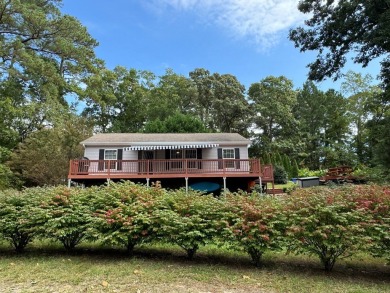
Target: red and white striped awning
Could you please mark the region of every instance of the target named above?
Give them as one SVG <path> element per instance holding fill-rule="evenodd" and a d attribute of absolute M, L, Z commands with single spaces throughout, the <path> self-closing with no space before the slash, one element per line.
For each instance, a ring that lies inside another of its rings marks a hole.
<path fill-rule="evenodd" d="M 186 144 L 184 145 L 136 145 L 124 148 L 124 151 L 128 151 L 149 150 L 156 150 L 175 149 L 187 149 L 208 148 L 214 148 L 219 146 L 219 144 Z"/>

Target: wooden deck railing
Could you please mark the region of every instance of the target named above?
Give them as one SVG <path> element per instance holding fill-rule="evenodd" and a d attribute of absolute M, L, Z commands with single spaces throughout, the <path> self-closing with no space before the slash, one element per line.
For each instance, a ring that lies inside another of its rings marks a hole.
<path fill-rule="evenodd" d="M 78 178 L 82 177 L 87 178 L 101 177 L 110 178 L 118 178 L 122 176 L 125 178 L 136 178 L 152 176 L 171 177 L 202 176 L 212 175 L 243 176 L 265 176 L 272 179 L 272 166 L 260 166 L 260 161 L 256 159 L 218 160 L 200 160 L 196 159 L 180 160 L 172 159 L 170 160 L 70 160 L 69 178 Z"/>

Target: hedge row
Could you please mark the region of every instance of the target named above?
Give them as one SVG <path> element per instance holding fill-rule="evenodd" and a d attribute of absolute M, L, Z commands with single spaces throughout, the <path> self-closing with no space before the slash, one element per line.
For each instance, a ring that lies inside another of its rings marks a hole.
<path fill-rule="evenodd" d="M 390 188 L 381 186 L 346 186 L 338 188 L 321 188 L 299 189 L 289 196 L 283 197 L 273 197 L 256 194 L 236 193 L 217 198 L 192 191 L 187 195 L 183 190 L 170 191 L 153 187 L 149 188 L 128 182 L 124 182 L 102 187 L 95 187 L 83 189 L 60 187 L 32 188 L 21 191 L 7 191 L 0 193 L 0 233 L 19 253 L 34 239 L 50 239 L 61 242 L 67 250 L 71 250 L 83 240 L 94 241 L 98 240 L 106 244 L 124 246 L 131 253 L 136 245 L 152 241 L 162 241 L 178 245 L 185 250 L 190 259 L 194 256 L 198 248 L 209 243 L 220 244 L 247 251 L 255 265 L 260 265 L 263 253 L 267 250 L 279 250 L 283 249 L 297 253 L 306 253 L 318 256 L 325 269 L 331 271 L 337 259 L 350 256 L 359 251 L 369 251 L 373 256 L 383 257 L 390 261 Z"/>

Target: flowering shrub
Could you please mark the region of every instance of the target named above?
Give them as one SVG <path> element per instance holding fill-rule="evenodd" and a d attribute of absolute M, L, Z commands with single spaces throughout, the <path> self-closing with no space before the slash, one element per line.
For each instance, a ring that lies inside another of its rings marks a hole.
<path fill-rule="evenodd" d="M 95 210 L 93 224 L 101 240 L 105 243 L 116 245 L 124 245 L 127 249 L 129 253 L 132 253 L 134 246 L 152 240 L 155 236 L 155 230 L 153 224 L 153 214 L 157 199 L 165 193 L 164 189 L 156 188 L 149 188 L 129 182 L 111 183 L 108 187 L 95 190 L 94 201 L 91 203 Z"/>
<path fill-rule="evenodd" d="M 350 194 L 344 192 L 340 189 L 316 188 L 299 189 L 292 194 L 291 200 L 287 202 L 285 210 L 288 220 L 288 226 L 287 235 L 290 241 L 290 250 L 300 253 L 307 253 L 317 255 L 326 270 L 331 271 L 337 259 L 351 256 L 366 243 L 367 239 L 365 235 L 362 223 L 364 219 L 363 215 L 354 206 L 353 202 L 350 201 Z"/>
<path fill-rule="evenodd" d="M 30 188 L 21 192 L 13 190 L 5 191 L 0 194 L 0 232 L 3 238 L 5 238 L 15 248 L 16 252 L 22 252 L 29 243 L 38 235 L 42 232 L 42 228 L 45 221 L 45 216 L 40 207 L 41 203 L 43 200 L 42 194 L 44 194 L 45 190 L 44 188 Z"/>
<path fill-rule="evenodd" d="M 267 250 L 274 250 L 281 249 L 283 245 L 283 235 L 285 228 L 285 220 L 284 216 L 281 212 L 282 199 L 267 197 L 260 197 L 256 194 L 249 196 L 245 194 L 231 194 L 225 197 L 225 218 L 227 221 L 227 228 L 225 232 L 224 238 L 230 242 L 235 247 L 241 248 L 249 254 L 253 262 L 256 266 L 260 266 L 263 253 Z"/>
<path fill-rule="evenodd" d="M 67 250 L 72 249 L 84 239 L 101 241 L 108 244 L 125 246 L 130 253 L 136 245 L 156 239 L 177 245 L 185 250 L 189 258 L 193 258 L 199 248 L 209 243 L 221 242 L 246 251 L 256 265 L 260 265 L 262 256 L 265 251 L 286 248 L 297 253 L 308 253 L 318 256 L 325 269 L 330 271 L 338 259 L 350 256 L 359 250 L 369 251 L 372 255 L 385 258 L 390 262 L 390 188 L 376 185 L 345 186 L 332 188 L 324 187 L 297 189 L 290 196 L 284 197 L 263 196 L 254 192 L 250 195 L 243 193 L 229 194 L 218 199 L 191 191 L 187 195 L 184 190 L 169 191 L 156 187 L 148 187 L 127 182 L 83 189 L 60 187 L 32 188 L 21 191 L 0 191 L 0 236 L 10 242 L 17 252 L 21 252 L 36 237 L 59 240 Z"/>
<path fill-rule="evenodd" d="M 368 249 L 373 256 L 384 257 L 390 262 L 390 186 L 368 185 L 359 185 L 361 186 L 350 187 L 350 192 L 353 196 L 352 199 L 354 202 L 357 210 L 364 215 L 365 222 L 363 224 L 367 236 L 370 239 Z"/>
<path fill-rule="evenodd" d="M 199 247 L 212 242 L 214 237 L 220 233 L 222 223 L 220 211 L 221 209 L 221 201 L 209 195 L 202 195 L 198 192 L 192 191 L 187 195 L 184 190 L 172 191 L 162 199 L 158 208 L 155 212 L 155 218 L 157 226 L 159 238 L 164 241 L 178 245 L 185 250 L 189 259 L 192 259 Z"/>
<path fill-rule="evenodd" d="M 92 214 L 88 206 L 88 203 L 83 201 L 83 194 L 89 191 L 77 188 L 69 189 L 63 186 L 60 186 L 49 189 L 47 193 L 47 199 L 45 205 L 41 207 L 46 211 L 47 218 L 44 227 L 44 234 L 41 236 L 48 238 L 53 238 L 61 242 L 66 250 L 73 250 L 83 239 L 88 238 L 88 233 L 91 229 L 92 218 Z"/>

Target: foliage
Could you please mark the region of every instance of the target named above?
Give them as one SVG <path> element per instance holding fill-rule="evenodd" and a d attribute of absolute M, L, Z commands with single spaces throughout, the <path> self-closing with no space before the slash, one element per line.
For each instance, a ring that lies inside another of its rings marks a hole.
<path fill-rule="evenodd" d="M 363 215 L 358 211 L 350 200 L 351 194 L 341 189 L 317 188 L 297 189 L 291 196 L 291 201 L 287 202 L 285 211 L 289 218 L 289 226 L 287 234 L 291 240 L 289 249 L 297 253 L 308 253 L 318 256 L 325 269 L 330 272 L 338 259 L 351 256 L 364 246 L 367 240 L 361 223 L 364 219 Z"/>
<path fill-rule="evenodd" d="M 292 176 L 290 177 L 294 178 L 297 178 L 299 175 L 299 171 L 300 171 L 296 160 L 294 159 L 292 163 L 292 169 L 291 174 Z"/>
<path fill-rule="evenodd" d="M 130 254 L 135 246 L 155 240 L 178 245 L 186 251 L 189 258 L 193 258 L 199 248 L 207 244 L 216 244 L 225 245 L 247 252 L 256 265 L 261 265 L 263 252 L 287 248 L 296 253 L 312 254 L 318 256 L 325 269 L 330 271 L 338 259 L 350 256 L 359 251 L 369 252 L 374 256 L 381 257 L 390 261 L 389 221 L 390 187 L 375 185 L 351 185 L 332 187 L 299 188 L 294 191 L 287 197 L 277 197 L 261 195 L 255 192 L 250 195 L 243 193 L 228 194 L 220 198 L 216 198 L 191 191 L 187 194 L 182 190 L 166 190 L 155 187 L 148 187 L 128 182 L 120 182 L 104 186 L 81 189 L 77 188 L 68 189 L 62 186 L 38 188 L 28 188 L 21 191 L 9 190 L 0 192 L 0 233 L 3 238 L 10 242 L 17 252 L 21 252 L 34 238 L 53 239 L 61 242 L 67 250 L 73 249 L 83 240 L 98 240 L 104 244 L 125 246 Z"/>
<path fill-rule="evenodd" d="M 87 103 L 81 115 L 89 119 L 94 122 L 96 132 L 138 132 L 142 127 L 146 120 L 148 113 L 148 108 L 144 106 L 150 104 L 148 97 L 149 86 L 151 85 L 154 75 L 149 72 L 132 69 L 128 69 L 118 66 L 111 70 L 102 67 L 94 74 L 88 77 L 85 81 L 87 87 L 81 98 Z"/>
<path fill-rule="evenodd" d="M 36 188 L 32 189 L 26 189 L 22 191 L 8 190 L 0 193 L 0 230 L 1 236 L 7 240 L 14 247 L 15 251 L 19 253 L 24 251 L 25 247 L 38 235 L 42 232 L 43 225 L 45 221 L 45 215 L 40 207 L 41 204 L 44 200 L 42 196 L 44 193 L 41 188 Z"/>
<path fill-rule="evenodd" d="M 158 198 L 164 194 L 164 190 L 157 188 L 149 188 L 129 182 L 112 183 L 108 186 L 97 190 L 92 202 L 90 203 L 94 210 L 94 219 L 92 224 L 96 231 L 96 236 L 105 243 L 116 245 L 122 245 L 126 247 L 127 251 L 131 254 L 135 246 L 151 240 L 156 237 L 156 233 L 154 225 L 154 218 L 153 214 Z"/>
<path fill-rule="evenodd" d="M 155 219 L 156 219 L 159 238 L 170 243 L 176 244 L 185 250 L 189 259 L 192 259 L 197 251 L 200 247 L 212 242 L 215 237 L 219 235 L 219 231 L 223 228 L 224 224 L 220 212 L 222 202 L 210 195 L 203 195 L 196 191 L 191 191 L 187 195 L 184 190 L 177 190 L 164 197 L 160 205 L 156 210 Z"/>
<path fill-rule="evenodd" d="M 317 170 L 310 170 L 307 168 L 301 168 L 298 173 L 298 177 L 320 177 L 325 175 L 326 174 L 326 170 L 321 170 L 323 169 Z"/>
<path fill-rule="evenodd" d="M 156 83 L 150 90 L 150 94 L 148 97 L 148 103 L 146 109 L 146 123 L 150 123 L 156 120 L 162 121 L 176 113 L 181 113 L 181 114 L 197 116 L 194 112 L 195 103 L 197 96 L 197 91 L 195 85 L 190 78 L 174 73 L 172 69 L 167 69 L 164 75 L 160 76 Z"/>
<path fill-rule="evenodd" d="M 1 13 L 0 18 L 0 44 L 1 48 L 0 69 L 0 87 L 1 95 L 5 98 L 2 104 L 7 112 L 5 116 L 1 116 L 0 125 L 6 128 L 0 132 L 7 134 L 6 144 L 10 146 L 17 141 L 21 141 L 33 132 L 53 123 L 59 110 L 70 110 L 65 97 L 69 95 L 76 95 L 82 92 L 82 80 L 96 68 L 102 62 L 95 57 L 94 50 L 97 43 L 88 33 L 86 29 L 78 20 L 71 16 L 62 14 L 59 8 L 61 1 L 55 0 L 42 1 L 37 0 L 29 1 L 1 1 L 0 6 Z"/>
<path fill-rule="evenodd" d="M 167 117 L 163 120 L 155 120 L 147 123 L 144 127 L 143 132 L 148 133 L 204 133 L 208 131 L 200 120 L 197 118 L 188 114 L 182 114 L 177 112 Z"/>
<path fill-rule="evenodd" d="M 339 165 L 350 165 L 354 158 L 350 158 L 349 151 L 346 147 L 349 122 L 347 115 L 347 105 L 345 99 L 338 93 L 333 90 L 329 90 L 326 92 L 320 91 L 313 82 L 308 81 L 303 86 L 302 90 L 298 92 L 297 99 L 298 103 L 294 109 L 294 116 L 299 121 L 298 128 L 300 135 L 300 142 L 304 145 L 303 150 L 299 155 L 299 159 L 303 161 L 305 166 L 311 169 L 315 169 L 333 167 Z"/>
<path fill-rule="evenodd" d="M 296 92 L 293 88 L 292 81 L 283 76 L 277 77 L 269 76 L 258 82 L 253 84 L 249 87 L 248 94 L 251 104 L 251 109 L 253 112 L 252 121 L 257 129 L 260 133 L 257 138 L 257 142 L 263 153 L 280 151 L 286 153 L 296 152 L 293 148 L 296 124 L 296 120 L 291 111 L 297 102 L 296 97 Z M 282 147 L 284 144 L 288 148 Z"/>
<path fill-rule="evenodd" d="M 194 108 L 196 114 L 208 129 L 212 132 L 231 132 L 246 133 L 249 122 L 246 118 L 250 118 L 248 114 L 250 110 L 248 102 L 244 95 L 245 89 L 243 85 L 238 81 L 236 77 L 230 74 L 220 74 L 216 73 L 212 74 L 207 70 L 202 68 L 197 68 L 189 73 L 190 77 L 196 88 L 197 92 Z"/>
<path fill-rule="evenodd" d="M 366 234 L 370 238 L 368 249 L 374 256 L 381 257 L 385 257 L 389 263 L 390 261 L 390 186 L 368 185 L 363 185 L 355 187 L 347 187 L 353 195 L 353 200 L 356 204 L 356 208 L 359 212 L 364 214 L 365 218 L 364 227 Z"/>
<path fill-rule="evenodd" d="M 0 190 L 8 189 L 13 188 L 19 189 L 21 187 L 22 183 L 17 177 L 11 170 L 8 165 L 5 164 L 9 159 L 12 153 L 9 149 L 0 146 Z"/>
<path fill-rule="evenodd" d="M 50 185 L 63 184 L 66 180 L 69 168 L 69 160 L 82 157 L 83 153 L 82 146 L 78 143 L 90 135 L 90 129 L 85 125 L 81 119 L 74 117 L 70 117 L 70 120 L 62 127 L 41 130 L 33 133 L 22 143 L 21 142 L 13 154 L 9 164 L 14 173 L 18 175 L 20 179 L 26 182 L 26 185 L 35 185 L 42 186 L 48 184 Z"/>
<path fill-rule="evenodd" d="M 268 197 L 259 197 L 258 193 L 254 193 L 250 196 L 246 194 L 233 194 L 227 195 L 224 201 L 226 213 L 224 217 L 228 224 L 225 232 L 224 241 L 230 242 L 234 247 L 242 249 L 249 254 L 253 262 L 256 266 L 260 266 L 264 252 L 268 250 L 277 250 L 282 248 L 284 244 L 283 236 L 286 222 L 283 214 L 278 212 L 281 210 L 281 201 Z"/>
<path fill-rule="evenodd" d="M 274 178 L 274 182 L 277 184 L 286 184 L 288 180 L 288 175 L 284 168 L 285 167 L 283 167 L 279 165 L 275 165 L 273 169 L 274 175 L 273 173 Z"/>
<path fill-rule="evenodd" d="M 309 65 L 310 70 L 309 78 L 313 80 L 322 80 L 327 77 L 333 76 L 337 79 L 341 75 L 340 70 L 345 64 L 347 60 L 347 55 L 351 52 L 358 54 L 353 58 L 354 62 L 367 66 L 371 60 L 384 55 L 385 59 L 382 63 L 382 77 L 385 82 L 388 78 L 389 64 L 388 55 L 389 51 L 388 42 L 390 31 L 387 24 L 390 14 L 390 6 L 388 1 L 369 1 L 347 0 L 339 1 L 331 0 L 327 1 L 309 0 L 304 0 L 299 3 L 298 8 L 302 13 L 310 14 L 311 18 L 305 21 L 305 27 L 299 27 L 290 31 L 290 38 L 301 51 L 313 50 L 318 51 L 317 59 Z"/>
<path fill-rule="evenodd" d="M 388 177 L 390 175 L 389 171 L 390 165 L 390 118 L 390 103 L 389 106 L 381 116 L 368 122 L 369 134 L 370 140 L 374 143 L 372 144 L 373 156 L 373 161 L 375 165 L 381 167 Z"/>
<path fill-rule="evenodd" d="M 91 226 L 92 220 L 92 213 L 88 205 L 88 201 L 84 202 L 84 198 L 83 193 L 90 191 L 86 190 L 83 190 L 76 188 L 69 189 L 69 188 L 62 186 L 47 189 L 46 196 L 46 203 L 40 207 L 46 212 L 46 220 L 42 237 L 47 238 L 52 238 L 61 242 L 66 250 L 73 250 L 84 238 L 91 238 L 88 234 L 92 228 Z"/>
<path fill-rule="evenodd" d="M 372 106 L 381 104 L 378 98 L 381 92 L 380 87 L 372 85 L 373 78 L 369 75 L 362 76 L 360 73 L 356 73 L 352 71 L 348 71 L 341 86 L 343 92 L 349 95 L 347 107 L 350 120 L 350 127 L 353 131 L 353 135 L 351 145 L 353 151 L 355 152 L 358 159 L 358 163 L 363 164 L 367 164 L 372 163 L 373 152 L 372 149 L 372 142 L 369 138 L 369 128 L 368 122 L 370 121 L 370 117 L 376 116 L 377 108 Z"/>

